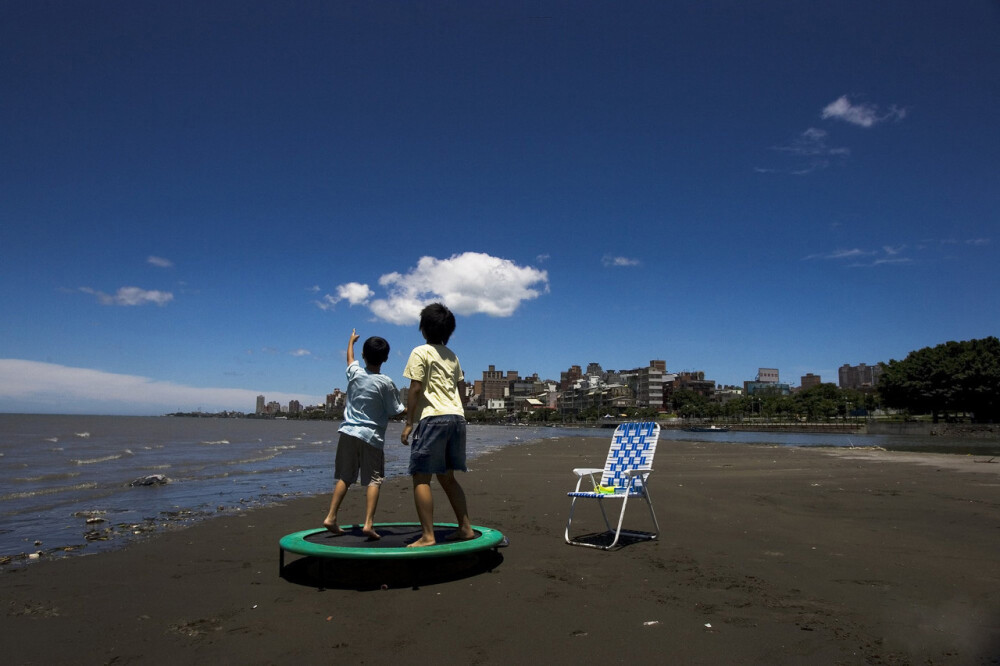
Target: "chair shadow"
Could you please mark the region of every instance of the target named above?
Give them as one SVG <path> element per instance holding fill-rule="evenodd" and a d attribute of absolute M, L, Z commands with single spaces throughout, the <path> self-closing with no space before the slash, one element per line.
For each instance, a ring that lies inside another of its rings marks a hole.
<path fill-rule="evenodd" d="M 615 551 L 640 543 L 657 542 L 653 532 L 644 532 L 637 530 L 633 530 L 631 534 L 622 533 L 616 545 L 609 550 Z M 587 534 L 571 537 L 576 541 L 589 545 L 595 546 L 606 549 L 613 543 L 615 534 L 613 530 Z"/>
<path fill-rule="evenodd" d="M 452 582 L 491 572 L 503 562 L 503 556 L 493 549 L 467 554 L 429 558 L 385 560 L 369 559 L 340 559 L 305 556 L 285 565 L 280 575 L 290 583 L 321 589 L 331 589 L 364 591 L 406 587 L 417 589 L 423 586 Z"/>

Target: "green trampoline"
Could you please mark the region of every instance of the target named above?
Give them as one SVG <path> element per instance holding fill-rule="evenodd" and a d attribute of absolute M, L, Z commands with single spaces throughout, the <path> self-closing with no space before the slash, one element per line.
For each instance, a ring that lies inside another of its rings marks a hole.
<path fill-rule="evenodd" d="M 421 537 L 420 523 L 381 523 L 374 526 L 382 539 L 370 540 L 362 533 L 359 525 L 340 526 L 347 532 L 342 535 L 334 535 L 324 528 L 306 530 L 286 535 L 279 540 L 280 556 L 280 568 L 284 568 L 285 552 L 311 557 L 355 560 L 370 559 L 379 561 L 427 559 L 463 555 L 505 546 L 507 542 L 503 534 L 494 529 L 473 525 L 476 536 L 472 539 L 460 541 L 447 541 L 447 537 L 458 527 L 456 523 L 435 523 L 434 528 L 437 545 L 412 549 L 406 546 Z"/>

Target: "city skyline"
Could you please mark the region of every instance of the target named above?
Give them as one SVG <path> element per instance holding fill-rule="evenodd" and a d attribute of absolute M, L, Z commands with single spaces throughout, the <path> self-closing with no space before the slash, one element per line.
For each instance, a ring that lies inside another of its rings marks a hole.
<path fill-rule="evenodd" d="M 833 4 L 680 2 L 270 3 L 178 0 L 169 4 L 56 0 L 6 8 L 0 22 L 0 92 L 4 99 L 0 138 L 0 211 L 5 231 L 0 257 L 0 410 L 16 412 L 150 414 L 253 406 L 257 394 L 314 405 L 342 381 L 349 332 L 385 337 L 393 348 L 383 371 L 399 383 L 409 350 L 422 343 L 416 321 L 422 305 L 441 300 L 455 312 L 459 324 L 451 343 L 465 369 L 523 367 L 552 378 L 571 364 L 599 358 L 606 367 L 632 368 L 658 357 L 676 371 L 701 370 L 721 384 L 738 385 L 760 367 L 779 367 L 787 377 L 836 377 L 840 365 L 901 359 L 915 349 L 998 334 L 1000 267 L 995 236 L 1000 199 L 996 176 L 1000 6 L 979 0 L 952 6 L 853 0 Z"/>

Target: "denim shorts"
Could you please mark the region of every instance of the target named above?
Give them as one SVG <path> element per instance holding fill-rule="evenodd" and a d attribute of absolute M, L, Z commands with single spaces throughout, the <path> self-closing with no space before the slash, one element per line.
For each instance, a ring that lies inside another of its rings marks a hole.
<path fill-rule="evenodd" d="M 453 470 L 466 471 L 466 422 L 463 416 L 455 415 L 444 415 L 424 418 L 418 423 L 414 432 L 409 463 L 409 474 L 442 474 Z"/>

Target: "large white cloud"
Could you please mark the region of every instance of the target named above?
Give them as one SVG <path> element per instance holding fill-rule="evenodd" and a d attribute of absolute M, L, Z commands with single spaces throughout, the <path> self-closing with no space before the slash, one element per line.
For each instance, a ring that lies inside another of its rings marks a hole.
<path fill-rule="evenodd" d="M 520 266 L 509 260 L 483 253 L 467 252 L 444 259 L 423 256 L 409 273 L 391 272 L 380 277 L 379 285 L 387 291 L 386 297 L 369 300 L 374 294 L 367 285 L 349 283 L 338 288 L 338 297 L 350 300 L 346 294 L 354 294 L 355 300 L 352 304 L 364 302 L 378 319 L 397 324 L 410 324 L 418 322 L 421 308 L 432 302 L 441 302 L 457 314 L 464 315 L 483 314 L 496 317 L 510 317 L 524 301 L 533 299 L 548 291 L 548 276 L 546 271 L 527 266 Z"/>
<path fill-rule="evenodd" d="M 192 387 L 138 376 L 109 373 L 97 370 L 15 359 L 0 359 L 0 397 L 6 410 L 45 413 L 157 414 L 200 409 L 207 412 L 231 410 L 249 412 L 255 408 L 257 394 L 264 394 L 268 399 L 286 404 L 291 399 L 299 400 L 303 405 L 322 404 L 325 397 L 260 390 Z"/>

